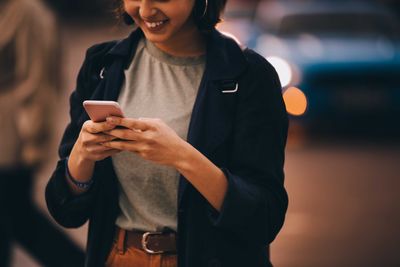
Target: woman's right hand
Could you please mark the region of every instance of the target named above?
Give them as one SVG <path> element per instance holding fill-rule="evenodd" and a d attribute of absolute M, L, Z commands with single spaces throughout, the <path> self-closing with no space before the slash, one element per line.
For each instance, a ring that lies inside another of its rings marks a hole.
<path fill-rule="evenodd" d="M 111 149 L 102 145 L 102 143 L 116 139 L 116 138 L 102 132 L 108 131 L 117 127 L 107 122 L 95 122 L 88 120 L 82 125 L 81 131 L 72 151 L 70 158 L 72 155 L 72 153 L 77 153 L 80 161 L 90 162 L 94 162 L 102 160 L 120 151 L 121 150 Z"/>
<path fill-rule="evenodd" d="M 117 126 L 104 122 L 95 122 L 88 120 L 83 124 L 78 138 L 70 154 L 68 162 L 68 168 L 70 173 L 73 178 L 81 182 L 86 182 L 92 178 L 95 162 L 106 158 L 120 152 L 120 150 L 115 149 L 111 149 L 102 145 L 102 142 L 110 141 L 116 139 L 114 137 L 103 133 L 115 128 Z"/>

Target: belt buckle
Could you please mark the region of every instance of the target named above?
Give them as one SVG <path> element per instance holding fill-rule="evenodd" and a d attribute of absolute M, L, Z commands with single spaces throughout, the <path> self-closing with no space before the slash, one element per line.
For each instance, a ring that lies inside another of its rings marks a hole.
<path fill-rule="evenodd" d="M 147 253 L 152 254 L 160 254 L 166 252 L 161 250 L 157 251 L 154 251 L 148 248 L 147 246 L 148 242 L 148 238 L 152 235 L 159 235 L 163 233 L 161 232 L 145 232 L 142 237 L 142 242 L 141 240 L 142 247 Z"/>

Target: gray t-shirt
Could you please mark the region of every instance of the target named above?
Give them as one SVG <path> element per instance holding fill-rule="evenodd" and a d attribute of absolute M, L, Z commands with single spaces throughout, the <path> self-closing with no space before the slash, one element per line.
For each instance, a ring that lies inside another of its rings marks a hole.
<path fill-rule="evenodd" d="M 130 66 L 125 72 L 126 79 L 118 100 L 126 117 L 137 118 L 160 118 L 182 138 L 186 140 L 191 115 L 194 103 L 205 67 L 205 56 L 193 57 L 174 57 L 160 50 L 153 44 L 143 38 L 139 43 L 134 59 Z M 120 189 L 119 202 L 121 212 L 116 221 L 116 225 L 124 229 L 130 230 L 157 231 L 166 227 L 177 230 L 177 197 L 179 174 L 174 168 L 153 163 L 131 152 L 122 152 L 111 157 L 119 182 Z"/>

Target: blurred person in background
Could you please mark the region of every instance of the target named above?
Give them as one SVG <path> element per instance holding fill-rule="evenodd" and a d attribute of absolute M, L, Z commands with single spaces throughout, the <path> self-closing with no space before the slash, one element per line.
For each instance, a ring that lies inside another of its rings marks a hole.
<path fill-rule="evenodd" d="M 0 0 L 0 154 L 0 267 L 9 266 L 11 259 L 11 248 L 14 241 L 20 245 L 41 264 L 54 267 L 67 266 L 74 267 L 83 266 L 84 253 L 55 226 L 35 205 L 32 196 L 35 175 L 46 162 L 50 153 L 50 146 L 55 125 L 53 116 L 55 112 L 60 79 L 59 72 L 60 68 L 58 38 L 55 21 L 50 11 L 37 0 Z"/>
<path fill-rule="evenodd" d="M 86 267 L 116 267 L 139 266 L 164 267 L 236 266 L 259 267 L 271 266 L 267 247 L 275 239 L 283 224 L 288 203 L 283 170 L 288 121 L 278 76 L 274 69 L 263 57 L 248 49 L 243 50 L 236 42 L 215 29 L 226 1 L 222 0 L 173 0 L 167 1 L 145 0 L 118 0 L 121 13 L 127 23 L 136 25 L 129 37 L 123 40 L 101 43 L 89 48 L 78 76 L 76 88 L 69 99 L 71 120 L 66 129 L 59 148 L 60 159 L 46 187 L 46 201 L 51 214 L 63 227 L 76 228 L 89 221 Z M 83 107 L 83 100 L 118 100 L 125 114 L 125 118 L 109 117 L 101 122 L 91 122 Z"/>

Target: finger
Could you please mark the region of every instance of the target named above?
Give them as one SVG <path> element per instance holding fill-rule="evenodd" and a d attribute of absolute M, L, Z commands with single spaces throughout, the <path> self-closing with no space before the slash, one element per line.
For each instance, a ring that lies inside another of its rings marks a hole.
<path fill-rule="evenodd" d="M 114 140 L 116 141 L 112 141 L 106 142 L 102 144 L 103 146 L 115 149 L 122 150 L 126 150 L 134 152 L 140 151 L 140 149 L 141 145 L 134 141 L 120 141 Z"/>
<path fill-rule="evenodd" d="M 113 140 L 117 138 L 114 136 L 102 133 L 95 134 L 89 133 L 87 133 L 85 140 L 88 143 L 93 143 L 93 144 L 105 142 Z"/>
<path fill-rule="evenodd" d="M 125 127 L 131 129 L 135 129 L 139 130 L 144 131 L 148 130 L 152 128 L 152 124 L 150 121 L 146 121 L 132 118 L 109 117 L 107 118 L 107 122 L 108 122 L 112 124 Z"/>
<path fill-rule="evenodd" d="M 87 120 L 83 125 L 83 129 L 88 132 L 93 134 L 102 132 L 110 130 L 116 127 L 116 125 L 114 124 L 112 124 L 106 121 L 102 122 L 94 122 L 90 120 Z"/>
<path fill-rule="evenodd" d="M 86 147 L 104 142 L 111 141 L 115 139 L 116 139 L 116 137 L 105 134 L 93 134 L 88 132 L 84 132 L 81 137 L 82 143 Z"/>
<path fill-rule="evenodd" d="M 130 129 L 124 128 L 126 129 L 113 129 L 106 132 L 105 133 L 110 136 L 114 137 L 114 139 L 119 138 L 119 139 L 128 140 L 137 141 L 141 140 L 141 137 L 142 133 Z M 107 140 L 107 141 L 111 141 L 112 139 L 111 140 Z"/>
<path fill-rule="evenodd" d="M 96 145 L 91 145 L 86 147 L 86 151 L 92 154 L 96 154 L 101 153 L 112 150 L 113 148 L 106 146 L 105 146 L 98 144 L 94 144 Z"/>

